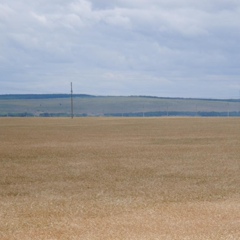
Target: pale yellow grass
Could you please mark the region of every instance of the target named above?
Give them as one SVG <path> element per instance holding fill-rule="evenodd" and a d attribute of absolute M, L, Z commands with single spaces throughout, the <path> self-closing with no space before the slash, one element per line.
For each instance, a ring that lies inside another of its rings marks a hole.
<path fill-rule="evenodd" d="M 35 118 L 25 119 L 1 118 L 0 123 L 0 240 L 24 239 L 92 239 L 192 239 L 240 239 L 240 119 L 202 118 L 116 118 L 40 119 Z"/>

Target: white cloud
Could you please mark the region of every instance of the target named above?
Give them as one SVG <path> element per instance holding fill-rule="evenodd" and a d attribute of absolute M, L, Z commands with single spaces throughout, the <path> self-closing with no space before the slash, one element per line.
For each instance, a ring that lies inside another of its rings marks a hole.
<path fill-rule="evenodd" d="M 37 84 L 48 84 L 61 82 L 55 92 L 64 92 L 64 85 L 70 80 L 79 85 L 79 91 L 92 92 L 96 94 L 108 94 L 112 93 L 121 95 L 128 94 L 154 94 L 159 95 L 166 93 L 170 96 L 189 96 L 190 92 L 195 91 L 190 95 L 206 96 L 205 90 L 207 85 L 213 86 L 206 92 L 210 95 L 219 96 L 213 90 L 219 79 L 221 88 L 233 90 L 239 86 L 236 82 L 240 73 L 238 65 L 240 58 L 239 42 L 240 38 L 240 2 L 236 0 L 205 0 L 201 1 L 189 0 L 114 0 L 110 1 L 94 0 L 71 0 L 67 1 L 53 0 L 21 0 L 17 1 L 9 0 L 3 0 L 0 6 L 0 60 L 1 64 L 0 68 L 2 75 L 0 79 L 1 93 L 11 92 L 10 86 L 18 83 L 24 89 L 28 81 Z M 44 87 L 31 90 L 35 92 L 40 89 L 44 92 Z"/>
<path fill-rule="evenodd" d="M 48 21 L 47 23 L 47 19 L 46 16 L 37 14 L 33 12 L 31 14 L 33 17 L 34 18 L 40 23 L 44 25 L 47 25 Z"/>
<path fill-rule="evenodd" d="M 14 12 L 8 5 L 2 4 L 0 2 L 0 19 L 1 21 L 5 21 L 9 19 L 9 17 L 11 17 L 14 13 Z"/>

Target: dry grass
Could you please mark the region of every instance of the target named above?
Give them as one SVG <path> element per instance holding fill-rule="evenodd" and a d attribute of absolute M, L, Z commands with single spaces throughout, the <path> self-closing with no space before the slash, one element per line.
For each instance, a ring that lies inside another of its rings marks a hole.
<path fill-rule="evenodd" d="M 92 239 L 192 239 L 240 239 L 240 119 L 200 118 L 172 118 L 130 119 L 119 118 L 39 119 L 6 119 L 0 119 L 0 228 L 0 240 L 25 239 Z"/>

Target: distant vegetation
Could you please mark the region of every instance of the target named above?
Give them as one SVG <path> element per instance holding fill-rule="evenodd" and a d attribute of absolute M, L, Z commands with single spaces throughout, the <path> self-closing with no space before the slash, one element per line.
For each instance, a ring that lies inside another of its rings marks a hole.
<path fill-rule="evenodd" d="M 200 116 L 204 117 L 211 116 L 229 116 L 233 117 L 240 116 L 240 99 L 214 99 L 172 98 L 168 98 L 148 96 L 96 96 L 84 94 L 74 94 L 74 116 L 78 117 L 95 116 L 133 117 L 152 117 L 175 116 Z M 35 117 L 67 117 L 71 115 L 70 100 L 70 94 L 25 94 L 21 95 L 0 95 L 0 117 Z"/>
<path fill-rule="evenodd" d="M 4 95 L 0 95 L 0 100 L 14 100 L 19 99 L 17 100 L 32 99 L 48 99 L 65 98 L 70 98 L 70 94 L 12 94 L 8 94 Z M 95 96 L 84 94 L 75 94 L 74 97 L 93 97 Z"/>

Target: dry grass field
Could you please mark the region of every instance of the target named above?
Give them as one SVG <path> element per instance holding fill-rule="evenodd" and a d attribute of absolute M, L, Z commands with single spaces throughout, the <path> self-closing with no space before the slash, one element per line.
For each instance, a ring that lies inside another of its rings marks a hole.
<path fill-rule="evenodd" d="M 88 240 L 102 239 L 106 240 L 113 239 L 159 239 L 170 240 L 174 239 L 195 240 L 240 239 L 240 118 L 77 118 L 73 119 L 55 118 L 1 118 L 0 123 L 0 240 L 67 239 L 71 240 L 78 239 Z"/>

